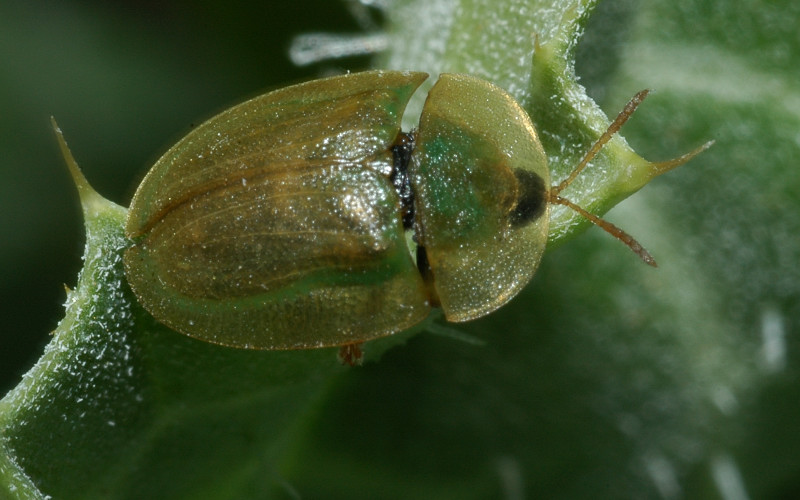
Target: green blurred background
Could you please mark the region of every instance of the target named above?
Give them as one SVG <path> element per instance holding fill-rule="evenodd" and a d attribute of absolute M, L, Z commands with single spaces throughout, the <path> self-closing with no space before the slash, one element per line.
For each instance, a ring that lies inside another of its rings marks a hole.
<path fill-rule="evenodd" d="M 358 31 L 358 26 L 341 2 L 328 0 L 301 0 L 286 2 L 147 1 L 143 2 L 42 1 L 20 2 L 0 1 L 0 200 L 0 393 L 5 393 L 36 360 L 63 313 L 64 285 L 75 286 L 84 240 L 78 201 L 49 124 L 49 116 L 55 116 L 87 178 L 102 195 L 126 207 L 139 180 L 160 154 L 189 130 L 190 126 L 249 96 L 319 74 L 321 66 L 299 69 L 289 62 L 286 51 L 294 34 L 312 31 Z M 349 70 L 369 63 L 364 58 L 342 62 Z"/>

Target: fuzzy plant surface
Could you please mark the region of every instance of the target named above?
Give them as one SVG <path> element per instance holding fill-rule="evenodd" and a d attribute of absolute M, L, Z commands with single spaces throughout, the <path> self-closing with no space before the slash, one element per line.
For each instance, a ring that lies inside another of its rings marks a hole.
<path fill-rule="evenodd" d="M 64 315 L 39 358 L 0 401 L 0 498 L 207 498 L 509 498 L 791 498 L 800 494 L 798 344 L 800 324 L 800 173 L 794 164 L 800 156 L 800 42 L 795 31 L 800 8 L 791 1 L 734 3 L 721 0 L 664 1 L 398 0 L 382 5 L 386 50 L 374 58 L 374 67 L 428 71 L 469 73 L 504 87 L 530 114 L 547 154 L 554 183 L 564 179 L 631 96 L 645 87 L 657 90 L 563 195 L 594 213 L 604 213 L 649 183 L 660 171 L 657 161 L 677 157 L 713 138 L 714 147 L 630 197 L 608 216 L 651 250 L 661 268 L 646 267 L 622 245 L 566 208 L 552 212 L 549 250 L 530 286 L 508 305 L 483 319 L 452 326 L 436 315 L 410 331 L 368 343 L 363 367 L 342 367 L 334 349 L 273 352 L 238 350 L 204 343 L 168 330 L 141 308 L 128 286 L 122 264 L 126 210 L 91 187 L 94 167 L 114 173 L 114 164 L 88 167 L 64 119 L 58 119 L 87 178 L 72 164 L 87 233 L 82 271 L 67 297 Z M 230 12 L 200 2 L 195 23 L 238 26 L 215 36 L 234 36 L 256 15 Z M 201 96 L 211 62 L 237 63 L 210 50 L 190 61 L 198 73 L 163 80 L 164 87 L 179 88 L 197 80 Z M 141 48 L 155 75 L 164 70 L 160 44 Z M 412 127 L 425 92 L 408 106 L 406 128 Z M 13 19 L 11 6 L 0 7 L 0 19 Z M 200 121 L 218 109 L 193 110 Z M 262 18 L 280 24 L 273 11 Z M 151 129 L 133 119 L 127 126 Z M 277 12 L 303 17 L 303 10 Z"/>

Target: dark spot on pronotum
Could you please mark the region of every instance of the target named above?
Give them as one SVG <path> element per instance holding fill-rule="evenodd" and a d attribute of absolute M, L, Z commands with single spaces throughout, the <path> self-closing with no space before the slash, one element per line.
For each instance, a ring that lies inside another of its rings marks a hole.
<path fill-rule="evenodd" d="M 402 207 L 402 215 L 403 227 L 407 230 L 413 228 L 414 218 L 414 194 L 412 189 L 408 170 L 409 162 L 415 146 L 415 139 L 413 133 L 400 133 L 391 149 L 393 156 L 393 167 L 390 175 L 390 179 L 400 199 Z"/>
<path fill-rule="evenodd" d="M 540 176 L 533 172 L 520 169 L 516 169 L 514 173 L 519 185 L 518 198 L 515 207 L 509 214 L 509 218 L 512 226 L 516 227 L 523 226 L 538 219 L 544 213 L 547 201 L 546 196 L 546 188 L 543 180 Z"/>

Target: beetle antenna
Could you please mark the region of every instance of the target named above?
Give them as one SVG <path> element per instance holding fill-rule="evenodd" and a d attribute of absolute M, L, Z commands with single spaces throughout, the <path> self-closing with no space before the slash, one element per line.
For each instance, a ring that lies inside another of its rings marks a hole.
<path fill-rule="evenodd" d="M 635 94 L 605 131 L 587 152 L 571 174 L 559 184 L 551 189 L 551 195 L 556 196 L 573 182 L 581 172 L 585 169 L 588 164 L 599 152 L 602 148 L 624 124 L 631 116 L 642 101 L 646 98 L 650 91 L 649 89 L 645 89 Z"/>
<path fill-rule="evenodd" d="M 624 243 L 646 263 L 657 268 L 656 260 L 632 236 L 613 224 L 591 213 L 567 199 L 560 196 L 561 192 L 569 186 L 586 167 L 602 148 L 626 122 L 649 93 L 649 88 L 636 93 L 605 131 L 592 146 L 569 176 L 560 183 L 550 189 L 547 196 L 550 203 L 567 206 Z M 685 163 L 711 146 L 714 141 L 709 141 L 692 151 L 671 160 L 651 164 L 651 175 L 654 177 Z"/>
<path fill-rule="evenodd" d="M 613 224 L 591 213 L 567 199 L 560 196 L 560 192 L 567 188 L 581 173 L 602 148 L 625 123 L 649 93 L 649 88 L 636 93 L 605 131 L 587 152 L 569 176 L 559 184 L 551 188 L 548 193 L 548 202 L 569 207 L 596 225 L 624 243 L 646 263 L 657 268 L 655 259 L 632 236 Z M 666 166 L 666 161 L 663 172 L 675 166 Z M 682 160 L 682 156 L 675 160 Z M 687 161 L 690 157 L 682 161 Z"/>
<path fill-rule="evenodd" d="M 550 189 L 547 195 L 550 203 L 566 206 L 578 213 L 625 244 L 647 264 L 657 268 L 657 263 L 647 250 L 630 235 L 615 225 L 591 213 L 567 199 L 560 196 L 561 192 L 569 186 L 586 167 L 602 148 L 620 129 L 650 92 L 650 89 L 644 89 L 633 96 L 623 109 L 605 131 L 592 146 L 569 176 L 560 183 Z M 714 141 L 709 141 L 692 151 L 671 160 L 651 164 L 652 178 L 685 163 L 711 146 Z"/>
<path fill-rule="evenodd" d="M 558 195 L 551 194 L 548 202 L 567 206 L 581 215 L 597 226 L 604 230 L 621 241 L 626 245 L 647 264 L 653 267 L 658 267 L 656 261 L 647 250 L 630 235 L 615 225 L 587 211 L 569 200 Z"/>

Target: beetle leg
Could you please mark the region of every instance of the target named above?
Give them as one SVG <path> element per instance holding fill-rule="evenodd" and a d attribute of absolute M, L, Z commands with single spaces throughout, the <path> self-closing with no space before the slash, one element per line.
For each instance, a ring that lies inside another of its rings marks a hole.
<path fill-rule="evenodd" d="M 363 352 L 360 346 L 364 343 L 357 343 L 342 345 L 337 356 L 340 363 L 352 366 L 361 365 L 363 361 Z"/>

